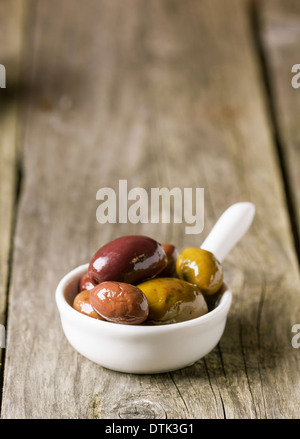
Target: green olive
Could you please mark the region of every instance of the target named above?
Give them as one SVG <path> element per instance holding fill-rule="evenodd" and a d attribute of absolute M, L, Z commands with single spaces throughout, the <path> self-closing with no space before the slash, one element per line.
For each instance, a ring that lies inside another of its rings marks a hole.
<path fill-rule="evenodd" d="M 207 305 L 204 296 L 199 288 L 183 280 L 175 278 L 156 278 L 144 282 L 138 285 L 138 287 L 144 294 L 148 300 L 149 310 L 148 320 L 145 322 L 152 324 L 166 324 L 180 322 L 193 319 L 207 313 L 208 311 Z"/>
<path fill-rule="evenodd" d="M 223 269 L 221 264 L 211 252 L 198 248 L 187 248 L 179 254 L 176 266 L 176 270 L 179 278 L 198 286 L 202 291 L 206 295 L 214 294 L 219 290 L 223 282 Z"/>

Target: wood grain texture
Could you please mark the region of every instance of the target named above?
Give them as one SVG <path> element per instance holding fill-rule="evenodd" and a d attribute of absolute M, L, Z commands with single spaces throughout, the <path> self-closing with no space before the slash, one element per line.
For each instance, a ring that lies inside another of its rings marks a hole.
<path fill-rule="evenodd" d="M 9 273 L 11 250 L 12 237 L 14 225 L 15 207 L 18 177 L 18 157 L 19 153 L 18 146 L 19 127 L 18 122 L 19 111 L 18 110 L 18 85 L 20 78 L 20 63 L 22 44 L 22 35 L 23 9 L 20 1 L 13 0 L 9 5 L 5 1 L 0 1 L 0 39 L 6 43 L 0 45 L 0 63 L 5 67 L 6 75 L 6 88 L 0 89 L 0 324 L 2 325 L 0 333 L 0 370 L 2 374 L 2 352 L 1 348 L 5 346 L 5 331 L 7 300 L 7 291 L 9 279 Z"/>
<path fill-rule="evenodd" d="M 287 183 L 290 189 L 291 204 L 294 211 L 294 220 L 298 235 L 298 240 L 296 244 L 299 248 L 300 220 L 300 149 L 299 145 L 300 133 L 298 118 L 300 107 L 300 89 L 292 87 L 292 79 L 296 73 L 291 71 L 293 66 L 300 63 L 299 59 L 300 37 L 300 3 L 294 0 L 281 1 L 276 0 L 258 2 L 257 9 L 263 51 L 266 62 L 266 66 L 269 71 L 269 78 L 277 126 L 279 141 L 281 145 L 283 162 L 287 176 Z M 300 255 L 300 248 L 297 249 Z"/>
<path fill-rule="evenodd" d="M 8 329 L 2 409 L 3 418 L 299 418 L 299 353 L 291 345 L 291 327 L 297 320 L 300 310 L 297 260 L 294 252 L 283 188 L 271 131 L 261 76 L 246 4 L 237 0 L 167 1 L 130 0 L 126 2 L 86 0 L 84 8 L 75 8 L 71 0 L 39 1 L 31 5 L 35 19 L 30 31 L 27 58 L 28 114 L 24 122 L 23 155 L 23 176 L 17 222 L 10 294 Z M 224 335 L 219 345 L 208 355 L 193 366 L 171 373 L 144 376 L 118 373 L 97 366 L 75 352 L 63 335 L 54 299 L 55 288 L 62 275 L 72 268 L 87 261 L 100 245 L 121 234 L 144 233 L 164 242 L 174 242 L 180 249 L 192 245 L 200 245 L 219 215 L 231 204 L 243 200 L 253 201 L 258 209 L 253 227 L 225 261 L 225 275 L 233 290 L 233 303 Z M 117 188 L 119 179 L 128 179 L 128 187 L 205 187 L 205 229 L 201 236 L 185 235 L 182 224 L 109 224 L 100 226 L 96 220 L 96 191 L 103 186 Z"/>

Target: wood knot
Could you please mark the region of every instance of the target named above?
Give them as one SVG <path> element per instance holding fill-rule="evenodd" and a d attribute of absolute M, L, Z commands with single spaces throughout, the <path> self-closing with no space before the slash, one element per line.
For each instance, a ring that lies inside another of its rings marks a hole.
<path fill-rule="evenodd" d="M 118 414 L 119 418 L 124 419 L 164 419 L 167 417 L 164 409 L 159 403 L 146 400 L 135 400 L 137 401 L 132 401 L 128 403 L 128 402 L 118 410 Z"/>

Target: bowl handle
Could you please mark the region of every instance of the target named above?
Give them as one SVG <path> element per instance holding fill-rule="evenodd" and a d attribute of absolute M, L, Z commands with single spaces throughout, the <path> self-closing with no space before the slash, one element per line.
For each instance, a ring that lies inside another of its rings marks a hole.
<path fill-rule="evenodd" d="M 249 202 L 239 202 L 229 207 L 221 216 L 201 246 L 201 248 L 212 252 L 221 263 L 222 261 L 243 236 L 250 226 L 254 218 L 255 212 L 255 207 L 253 203 Z"/>

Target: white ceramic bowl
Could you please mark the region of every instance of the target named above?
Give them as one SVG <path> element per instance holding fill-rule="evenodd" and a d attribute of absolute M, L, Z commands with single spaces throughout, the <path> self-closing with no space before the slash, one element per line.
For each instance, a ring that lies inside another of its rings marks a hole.
<path fill-rule="evenodd" d="M 218 343 L 223 333 L 232 299 L 232 293 L 228 286 L 224 284 L 222 294 L 218 304 L 213 310 L 202 316 L 188 321 L 166 325 L 155 326 L 127 325 L 117 324 L 95 319 L 76 311 L 72 306 L 73 299 L 78 291 L 78 286 L 81 276 L 88 271 L 88 264 L 76 268 L 64 276 L 58 285 L 56 292 L 56 301 L 65 335 L 72 346 L 81 354 L 90 360 L 104 367 L 121 372 L 142 374 L 151 373 L 160 373 L 178 369 L 192 364 L 210 352 Z"/>

